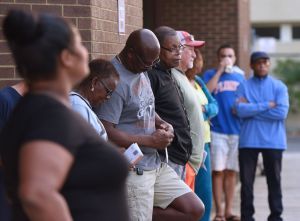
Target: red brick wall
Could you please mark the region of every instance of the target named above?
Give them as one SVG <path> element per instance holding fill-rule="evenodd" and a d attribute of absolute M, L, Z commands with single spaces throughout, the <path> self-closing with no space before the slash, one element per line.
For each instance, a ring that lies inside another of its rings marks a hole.
<path fill-rule="evenodd" d="M 91 12 L 92 12 L 91 25 L 91 42 L 90 49 L 92 58 L 99 57 L 106 58 L 110 58 L 121 51 L 128 36 L 132 31 L 142 27 L 143 23 L 142 0 L 129 0 L 125 1 L 126 5 L 125 12 L 126 10 L 126 15 L 125 19 L 126 23 L 126 35 L 118 35 L 118 25 L 117 0 L 95 0 L 93 2 Z"/>
<path fill-rule="evenodd" d="M 151 10 L 151 5 L 154 9 L 153 14 L 155 15 L 153 19 L 149 18 L 149 28 L 154 28 L 163 25 L 167 25 L 176 29 L 177 30 L 185 30 L 191 33 L 195 36 L 195 39 L 206 40 L 206 46 L 201 50 L 204 54 L 206 69 L 215 66 L 217 62 L 216 52 L 219 46 L 224 43 L 230 43 L 235 47 L 239 65 L 244 69 L 249 66 L 247 62 L 249 55 L 249 38 L 250 34 L 249 13 L 249 0 L 184 0 L 186 1 L 178 0 L 153 0 L 152 5 L 146 0 L 144 0 L 144 4 Z"/>
<path fill-rule="evenodd" d="M 239 44 L 238 45 L 238 51 L 239 63 L 241 67 L 245 70 L 247 75 L 250 73 L 250 69 L 249 62 L 250 58 L 251 34 L 250 14 L 249 9 L 249 4 L 248 0 L 241 0 L 243 1 L 238 1 L 238 9 L 239 13 L 238 18 L 239 23 L 238 24 L 238 28 L 239 32 L 238 39 Z"/>
<path fill-rule="evenodd" d="M 125 20 L 126 24 L 126 35 L 119 35 L 118 30 L 117 0 L 0 0 L 0 23 L 2 24 L 3 18 L 7 11 L 12 8 L 20 8 L 28 11 L 41 12 L 50 12 L 64 17 L 74 23 L 80 31 L 84 44 L 90 53 L 90 58 L 101 57 L 109 59 L 122 49 L 129 33 L 134 30 L 142 27 L 143 23 L 142 0 L 125 0 L 125 6 L 126 16 Z M 0 88 L 5 85 L 9 85 L 15 82 L 18 78 L 10 53 L 8 49 L 1 30 L 0 31 Z"/>

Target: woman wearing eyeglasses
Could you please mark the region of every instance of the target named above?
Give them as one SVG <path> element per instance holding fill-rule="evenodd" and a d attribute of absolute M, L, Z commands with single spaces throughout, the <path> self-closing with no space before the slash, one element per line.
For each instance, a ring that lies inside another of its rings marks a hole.
<path fill-rule="evenodd" d="M 94 128 L 103 139 L 107 141 L 107 134 L 103 125 L 94 112 L 93 109 L 110 98 L 117 85 L 119 81 L 119 75 L 113 65 L 108 61 L 101 59 L 93 59 L 89 64 L 90 72 L 89 76 L 85 79 L 77 86 L 75 90 L 70 93 L 70 99 L 73 109 L 81 114 Z"/>

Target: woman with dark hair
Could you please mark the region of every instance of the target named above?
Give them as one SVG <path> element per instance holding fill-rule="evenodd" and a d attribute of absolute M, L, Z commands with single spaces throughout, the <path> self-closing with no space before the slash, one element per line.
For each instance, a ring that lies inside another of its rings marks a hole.
<path fill-rule="evenodd" d="M 69 93 L 72 87 L 80 82 L 89 72 L 87 51 L 81 43 L 81 39 L 77 29 L 61 18 L 43 13 L 37 16 L 17 10 L 12 10 L 4 19 L 2 29 L 7 40 L 20 75 L 28 85 L 29 91 L 18 103 L 6 125 L 1 132 L 0 139 L 1 154 L 5 174 L 7 193 L 12 203 L 14 221 L 67 221 L 74 220 L 78 221 L 127 220 L 128 215 L 124 187 L 128 169 L 127 163 L 114 146 L 103 141 L 91 126 L 77 113 L 71 110 L 69 100 Z"/>
<path fill-rule="evenodd" d="M 93 59 L 89 64 L 90 72 L 89 76 L 76 87 L 75 91 L 70 93 L 70 98 L 73 109 L 81 114 L 94 128 L 103 139 L 107 140 L 107 134 L 105 129 L 103 125 L 94 112 L 93 109 L 97 107 L 102 103 L 110 98 L 117 85 L 119 81 L 119 75 L 114 67 L 111 62 L 107 61 L 103 59 Z"/>

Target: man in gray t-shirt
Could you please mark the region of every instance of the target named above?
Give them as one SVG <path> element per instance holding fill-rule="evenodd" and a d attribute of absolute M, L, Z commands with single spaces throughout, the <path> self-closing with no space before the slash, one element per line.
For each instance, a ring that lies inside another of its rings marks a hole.
<path fill-rule="evenodd" d="M 111 61 L 120 75 L 120 82 L 111 97 L 111 101 L 101 105 L 97 112 L 99 119 L 113 123 L 118 130 L 125 131 L 132 135 L 152 135 L 155 131 L 155 119 L 154 98 L 146 71 L 139 74 L 134 74 L 125 68 L 116 57 Z M 156 149 L 143 145 L 139 145 L 144 155 L 143 159 L 135 166 L 144 170 L 151 170 L 155 169 L 159 166 L 160 162 Z"/>
<path fill-rule="evenodd" d="M 107 131 L 109 139 L 119 146 L 127 148 L 133 143 L 137 143 L 140 147 L 144 155 L 142 160 L 130 170 L 127 180 L 128 202 L 131 221 L 144 220 L 142 221 L 161 220 L 184 220 L 188 219 L 197 221 L 202 214 L 204 209 L 202 203 L 190 189 L 177 175 L 174 170 L 165 163 L 160 160 L 157 150 L 163 150 L 171 143 L 174 136 L 172 126 L 160 118 L 155 112 L 154 98 L 149 79 L 146 71 L 156 64 L 158 60 L 160 49 L 159 42 L 152 31 L 145 29 L 140 29 L 131 33 L 123 50 L 112 61 L 120 76 L 120 82 L 109 100 L 102 104 L 96 112 L 103 123 Z"/>

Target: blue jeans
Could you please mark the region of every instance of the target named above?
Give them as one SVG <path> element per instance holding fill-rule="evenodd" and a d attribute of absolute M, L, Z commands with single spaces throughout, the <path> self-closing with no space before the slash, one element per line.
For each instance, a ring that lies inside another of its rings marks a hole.
<path fill-rule="evenodd" d="M 201 168 L 196 176 L 195 185 L 195 192 L 197 195 L 202 201 L 205 206 L 205 212 L 203 216 L 200 220 L 201 221 L 210 221 L 210 216 L 212 205 L 212 181 L 211 172 L 210 151 L 210 147 L 209 143 L 205 143 L 205 151 L 207 152 L 207 156 L 205 161 L 204 163 L 207 170 L 203 168 Z"/>
<path fill-rule="evenodd" d="M 254 221 L 253 217 L 255 210 L 253 203 L 254 199 L 253 188 L 255 178 L 255 174 L 257 163 L 259 153 L 262 153 L 263 163 L 265 169 L 265 173 L 267 181 L 268 191 L 268 201 L 271 212 L 268 218 L 268 221 L 282 221 L 281 215 L 283 211 L 281 181 L 282 156 L 283 150 L 269 149 L 245 148 L 240 148 L 239 151 L 240 178 L 241 182 L 241 221 Z"/>

